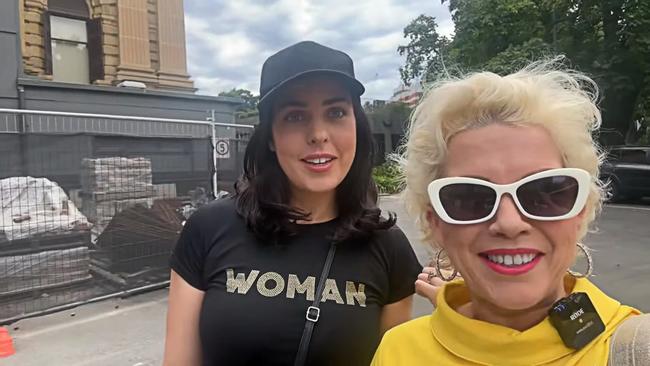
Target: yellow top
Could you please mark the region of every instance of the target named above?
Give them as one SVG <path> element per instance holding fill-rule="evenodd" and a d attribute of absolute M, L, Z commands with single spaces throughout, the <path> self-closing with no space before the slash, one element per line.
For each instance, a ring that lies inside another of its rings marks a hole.
<path fill-rule="evenodd" d="M 465 365 L 522 366 L 544 365 L 583 366 L 607 366 L 610 339 L 617 326 L 628 317 L 639 314 L 639 310 L 623 305 L 606 295 L 587 279 L 577 279 L 572 292 L 586 292 L 596 308 L 606 327 L 603 333 L 580 350 L 567 348 L 547 317 L 542 322 L 523 332 L 502 326 L 468 318 L 458 313 L 453 309 L 469 301 L 468 289 L 462 281 L 455 281 L 446 285 L 438 294 L 438 308 L 430 315 L 413 320 L 392 329 L 385 334 L 372 362 L 372 366 Z"/>

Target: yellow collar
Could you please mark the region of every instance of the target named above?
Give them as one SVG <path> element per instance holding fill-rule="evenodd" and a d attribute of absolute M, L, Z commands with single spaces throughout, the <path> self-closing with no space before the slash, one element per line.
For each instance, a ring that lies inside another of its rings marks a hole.
<path fill-rule="evenodd" d="M 542 322 L 523 332 L 502 326 L 468 318 L 455 311 L 450 304 L 457 306 L 467 302 L 469 298 L 468 290 L 463 281 L 455 281 L 446 285 L 438 295 L 438 307 L 431 316 L 430 325 L 434 336 L 438 342 L 450 352 L 466 360 L 481 364 L 516 365 L 538 365 L 552 362 L 576 351 L 565 346 L 556 330 L 547 317 Z M 608 337 L 620 320 L 618 313 L 621 306 L 619 302 L 608 297 L 587 279 L 577 279 L 572 292 L 583 292 L 587 293 L 606 326 L 606 331 L 578 352 L 582 352 Z"/>

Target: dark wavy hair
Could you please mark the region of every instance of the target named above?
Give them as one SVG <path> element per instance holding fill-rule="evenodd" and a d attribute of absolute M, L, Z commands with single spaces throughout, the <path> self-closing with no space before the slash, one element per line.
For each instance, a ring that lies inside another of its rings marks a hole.
<path fill-rule="evenodd" d="M 260 121 L 247 146 L 244 158 L 244 173 L 235 186 L 237 211 L 246 221 L 248 227 L 256 236 L 266 242 L 276 243 L 284 237 L 295 235 L 295 220 L 309 220 L 310 213 L 301 211 L 289 206 L 290 198 L 290 189 L 288 178 L 280 167 L 276 154 L 269 149 L 272 136 L 271 128 L 273 117 L 270 107 L 260 108 Z M 376 185 L 372 177 L 372 171 L 375 151 L 368 119 L 362 108 L 359 97 L 352 96 L 352 101 L 354 114 L 356 121 L 356 152 L 351 168 L 336 190 L 336 202 L 338 209 L 338 226 L 332 239 L 336 242 L 342 242 L 351 239 L 368 238 L 374 231 L 388 229 L 396 223 L 395 213 L 389 213 L 387 218 L 382 217 L 381 212 L 377 205 L 378 194 Z"/>

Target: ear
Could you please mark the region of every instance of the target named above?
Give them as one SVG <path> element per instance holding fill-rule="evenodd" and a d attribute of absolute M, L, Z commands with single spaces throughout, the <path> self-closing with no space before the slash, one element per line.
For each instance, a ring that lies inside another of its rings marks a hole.
<path fill-rule="evenodd" d="M 276 151 L 275 146 L 273 140 L 270 140 L 268 144 L 268 147 L 270 151 L 274 152 Z"/>
<path fill-rule="evenodd" d="M 435 212 L 433 208 L 429 207 L 426 213 L 426 218 L 428 223 L 434 239 L 439 246 L 444 249 L 445 244 L 443 239 L 441 227 L 445 224 Z"/>

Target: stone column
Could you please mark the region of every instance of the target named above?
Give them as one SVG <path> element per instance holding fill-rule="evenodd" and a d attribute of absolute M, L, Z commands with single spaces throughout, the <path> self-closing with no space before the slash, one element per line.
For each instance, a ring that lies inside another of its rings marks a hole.
<path fill-rule="evenodd" d="M 45 32 L 43 25 L 43 15 L 47 10 L 47 0 L 21 0 L 22 10 L 21 14 L 23 23 L 21 27 L 22 35 L 22 45 L 24 68 L 26 74 L 38 76 L 51 79 L 51 75 L 45 75 L 45 42 L 47 41 L 44 36 Z"/>
<path fill-rule="evenodd" d="M 158 58 L 159 62 L 158 77 L 160 88 L 192 92 L 196 91 L 190 78 L 187 72 L 186 56 L 183 0 L 158 0 Z"/>
<path fill-rule="evenodd" d="M 144 82 L 155 86 L 157 79 L 151 64 L 147 0 L 119 0 L 117 3 L 118 7 L 119 53 L 119 64 L 117 68 L 117 80 L 131 80 Z"/>
<path fill-rule="evenodd" d="M 159 70 L 159 51 L 158 42 L 159 38 L 158 33 L 158 0 L 148 0 L 148 8 L 149 30 L 150 49 L 151 61 L 151 65 L 154 70 Z"/>
<path fill-rule="evenodd" d="M 102 45 L 104 69 L 104 79 L 95 81 L 96 84 L 105 85 L 112 85 L 115 81 L 117 77 L 117 68 L 119 64 L 119 46 L 118 23 L 118 11 L 117 4 L 118 0 L 92 0 L 92 13 L 91 17 L 96 18 L 101 18 L 102 28 Z"/>

